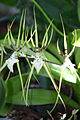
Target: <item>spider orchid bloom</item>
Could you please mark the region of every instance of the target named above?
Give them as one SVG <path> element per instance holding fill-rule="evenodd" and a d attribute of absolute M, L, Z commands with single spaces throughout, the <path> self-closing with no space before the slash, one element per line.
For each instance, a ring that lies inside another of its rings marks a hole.
<path fill-rule="evenodd" d="M 63 69 L 68 68 L 72 73 L 76 70 L 73 70 L 76 68 L 74 68 L 76 65 L 72 63 L 70 59 L 69 60 L 70 55 L 71 57 L 73 53 L 75 48 L 75 44 L 74 45 L 70 53 L 68 54 L 67 48 L 67 44 L 65 31 L 63 23 L 62 18 L 61 19 L 64 33 L 64 43 L 65 55 L 61 54 L 61 52 L 59 48 L 58 41 L 57 42 L 57 49 L 59 53 L 60 54 L 65 57 L 63 65 L 62 64 Z M 75 42 L 76 44 L 76 31 L 75 33 Z"/>
<path fill-rule="evenodd" d="M 40 53 L 36 53 L 35 58 L 34 56 L 35 60 L 32 62 L 30 63 L 33 64 L 38 74 L 41 69 L 44 63 L 41 58 Z"/>
<path fill-rule="evenodd" d="M 75 48 L 75 44 L 73 47 L 70 53 L 68 55 L 67 52 L 67 48 L 66 37 L 65 39 L 65 46 L 64 44 L 65 52 L 65 57 L 66 55 L 65 60 L 63 66 L 63 68 L 67 68 L 71 70 L 70 71 L 73 73 L 75 68 L 74 68 L 76 65 L 72 63 L 70 59 L 69 58 L 73 53 Z M 76 42 L 76 41 L 75 40 L 75 42 Z"/>
<path fill-rule="evenodd" d="M 18 58 L 18 53 L 15 51 L 7 61 L 6 59 L 6 63 L 9 70 L 13 73 L 13 65 L 18 62 L 19 62 Z M 26 57 L 26 55 L 22 53 L 19 53 L 20 56 L 22 57 Z"/>
<path fill-rule="evenodd" d="M 57 42 L 57 47 L 59 54 L 60 54 L 65 57 L 64 62 L 62 66 L 63 69 L 68 68 L 71 72 L 72 73 L 73 73 L 75 68 L 74 68 L 76 65 L 72 63 L 70 59 L 69 58 L 73 53 L 75 48 L 75 44 L 74 46 L 69 54 L 67 54 L 67 42 L 66 44 L 65 51 L 65 55 L 62 54 L 60 50 L 58 44 L 58 40 Z"/>
<path fill-rule="evenodd" d="M 0 72 L 7 66 L 11 73 L 12 72 L 13 74 L 13 65 L 19 61 L 17 55 L 18 57 L 17 52 L 14 52 L 10 57 L 10 58 L 6 60 L 6 61 L 0 69 Z"/>

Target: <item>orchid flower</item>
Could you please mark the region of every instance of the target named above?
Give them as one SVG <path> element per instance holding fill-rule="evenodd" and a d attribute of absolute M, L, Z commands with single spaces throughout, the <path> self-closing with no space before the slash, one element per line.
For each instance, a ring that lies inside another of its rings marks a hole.
<path fill-rule="evenodd" d="M 75 69 L 75 64 L 73 64 L 69 58 L 73 53 L 75 48 L 75 44 L 73 47 L 70 53 L 68 54 L 67 48 L 67 44 L 65 31 L 62 19 L 61 15 L 60 18 L 61 16 L 62 27 L 63 25 L 64 39 L 64 45 L 65 55 L 62 54 L 59 48 L 58 41 L 57 42 L 57 49 L 60 55 L 61 53 L 61 56 L 64 56 L 64 64 L 63 62 L 62 67 L 61 74 L 59 84 L 59 89 L 58 94 L 55 105 L 51 111 L 51 113 L 54 109 L 58 101 L 61 87 L 63 75 L 65 68 L 67 68 L 71 71 L 72 75 L 74 72 L 79 80 L 80 80 L 78 75 Z M 75 40 L 76 42 L 76 38 L 75 36 Z M 76 35 L 76 32 L 75 33 Z"/>
<path fill-rule="evenodd" d="M 37 72 L 38 74 L 41 69 L 44 63 L 44 62 L 41 58 L 39 53 L 36 53 L 35 58 L 36 59 L 32 62 L 30 63 L 34 65 Z"/>
<path fill-rule="evenodd" d="M 7 66 L 11 73 L 12 72 L 13 74 L 13 68 L 14 64 L 18 62 L 19 61 L 17 57 L 17 52 L 14 52 L 10 57 L 10 58 L 6 60 L 6 61 L 0 69 L 0 72 Z"/>
<path fill-rule="evenodd" d="M 64 62 L 62 66 L 63 69 L 67 68 L 72 72 L 70 73 L 74 73 L 75 68 L 74 68 L 76 65 L 72 63 L 70 59 L 69 58 L 73 53 L 75 49 L 75 44 L 74 45 L 70 53 L 68 54 L 67 48 L 67 44 L 65 31 L 63 23 L 62 18 L 61 19 L 63 28 L 64 36 L 64 45 L 65 55 L 62 54 L 63 57 L 64 55 Z M 61 52 L 59 48 L 58 41 L 57 42 L 57 49 L 59 53 L 60 55 L 61 53 Z M 75 32 L 75 42 L 76 44 L 76 30 Z M 60 15 L 60 17 L 61 17 L 61 16 Z"/>
<path fill-rule="evenodd" d="M 59 93 L 59 89 L 55 82 L 52 73 L 51 75 L 51 71 L 47 62 L 49 61 L 44 59 L 46 59 L 46 58 L 43 51 L 46 49 L 50 42 L 52 38 L 53 33 L 53 29 L 52 29 L 49 41 L 48 38 L 48 32 L 52 24 L 52 20 L 51 22 L 47 29 L 46 30 L 46 31 L 43 38 L 41 46 L 41 48 L 39 48 L 39 43 L 38 38 L 37 27 L 35 15 L 34 16 L 35 21 L 34 19 L 35 23 L 35 42 L 33 41 L 32 34 L 32 30 L 31 33 L 31 43 L 33 44 L 28 44 L 28 42 L 26 42 L 26 43 L 29 48 L 29 50 L 30 50 L 34 53 L 31 55 L 26 57 L 28 58 L 32 58 L 35 60 L 31 61 L 32 66 L 31 69 L 31 70 L 26 83 L 27 87 L 26 99 L 26 103 L 27 103 L 28 97 L 28 91 L 30 82 L 34 68 L 35 68 L 38 74 L 43 66 L 45 70 L 49 76 L 49 77 L 51 80 L 55 88 L 56 92 L 57 92 L 59 97 L 61 101 L 65 108 L 64 100 L 63 102 L 63 100 Z M 53 63 L 52 61 L 51 63 Z"/>
<path fill-rule="evenodd" d="M 70 59 L 67 57 L 66 56 L 63 66 L 62 64 L 63 69 L 68 68 L 73 74 L 74 72 L 74 68 L 76 65 L 72 63 Z"/>

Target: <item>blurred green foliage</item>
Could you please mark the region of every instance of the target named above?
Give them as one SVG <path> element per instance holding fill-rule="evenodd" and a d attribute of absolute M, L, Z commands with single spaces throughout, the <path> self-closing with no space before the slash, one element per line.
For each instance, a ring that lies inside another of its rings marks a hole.
<path fill-rule="evenodd" d="M 62 1 L 56 0 L 36 0 L 51 20 L 54 18 L 54 23 L 58 29 L 59 28 L 62 31 L 61 21 L 59 16 L 60 16 L 61 13 L 63 19 L 67 35 L 68 48 L 68 52 L 70 52 L 73 46 L 72 47 L 72 42 L 73 42 L 75 37 L 74 36 L 72 31 L 77 28 L 80 28 L 80 0 L 60 0 Z M 22 98 L 21 97 L 22 95 L 21 90 L 21 86 L 19 80 L 19 76 L 15 76 L 9 79 L 5 85 L 3 78 L 0 78 L 0 106 L 1 108 L 3 104 L 3 108 L 0 110 L 0 114 L 3 115 L 5 115 L 11 109 L 12 105 L 12 104 L 16 104 L 18 103 L 22 105 L 24 105 L 24 102 Z M 14 17 L 18 15 L 19 16 L 15 18 L 18 22 L 20 19 L 20 14 L 23 8 L 26 8 L 27 13 L 26 20 L 27 24 L 25 25 L 30 27 L 29 28 L 30 30 L 31 26 L 34 26 L 33 19 L 33 7 L 35 6 L 31 1 L 21 0 L 0 0 L 0 3 L 13 7 L 15 7 L 21 11 L 16 15 L 16 13 L 15 13 L 9 17 L 9 15 L 8 14 L 6 18 L 4 16 L 0 18 L 0 22 L 7 19 L 8 21 L 12 20 L 12 16 Z M 31 90 L 32 92 L 33 102 L 30 98 L 31 102 L 30 105 L 35 105 L 46 104 L 50 104 L 55 103 L 55 99 L 56 93 L 54 92 L 41 89 L 41 90 L 39 89 L 36 91 L 33 89 L 29 90 L 29 95 L 31 94 Z M 44 54 L 48 57 L 47 58 L 58 63 L 63 63 L 63 57 L 61 57 L 58 53 L 55 45 L 53 45 L 53 42 L 56 42 L 59 36 L 61 47 L 63 46 L 63 39 L 58 33 L 57 35 L 55 30 L 54 32 L 53 38 L 51 44 L 48 48 L 48 51 Z M 47 20 L 43 15 L 40 10 L 36 7 L 36 13 L 38 26 L 39 34 L 40 41 L 43 36 L 45 29 L 44 29 L 47 24 L 49 24 Z M 80 84 L 78 85 L 77 83 L 76 85 L 72 84 L 73 94 L 73 101 L 71 98 L 71 101 L 69 105 L 76 108 L 80 108 L 80 88 Z M 80 50 L 80 48 L 76 48 L 74 54 L 71 59 L 73 61 L 74 61 L 77 66 L 80 62 L 79 56 Z M 60 76 L 60 69 L 57 73 L 58 67 L 56 67 L 56 72 L 55 70 L 55 66 L 53 66 L 49 65 L 53 68 L 52 72 L 57 80 Z M 48 79 L 46 73 L 45 75 L 44 68 L 41 74 L 39 75 L 46 76 L 46 79 L 43 88 L 46 88 L 46 83 Z M 24 84 L 28 73 L 26 74 L 25 74 L 24 72 L 23 76 Z M 65 81 L 67 79 L 69 82 L 69 78 L 67 74 L 66 75 L 66 77 L 65 74 L 63 76 Z M 67 99 L 69 98 L 64 95 L 62 95 L 65 100 L 66 104 L 67 104 Z M 80 30 L 77 30 L 78 38 L 80 35 Z M 7 94 L 7 98 L 5 103 L 5 94 Z M 4 35 L 1 35 L 0 39 L 2 39 Z M 67 70 L 66 74 L 67 73 L 70 74 L 68 70 Z M 14 36 L 17 32 L 14 31 Z M 80 74 L 79 69 L 77 69 L 77 70 Z M 17 87 L 15 89 L 15 87 L 17 83 Z M 41 98 L 39 94 L 41 94 L 42 97 Z M 67 81 L 66 84 L 69 84 Z M 41 84 L 43 85 L 43 81 Z M 48 89 L 49 87 L 49 86 L 47 87 Z M 6 85 L 6 90 L 5 88 Z M 7 93 L 6 91 L 7 89 Z M 29 73 L 29 70 L 28 71 Z"/>
<path fill-rule="evenodd" d="M 17 1 L 13 0 L 6 0 L 8 1 L 4 0 L 0 0 L 0 3 L 11 6 L 16 6 L 16 4 L 18 0 Z"/>

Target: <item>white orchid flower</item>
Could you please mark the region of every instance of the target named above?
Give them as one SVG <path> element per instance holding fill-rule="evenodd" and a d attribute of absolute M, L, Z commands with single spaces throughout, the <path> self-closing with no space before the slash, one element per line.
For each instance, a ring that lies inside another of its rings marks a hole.
<path fill-rule="evenodd" d="M 36 53 L 35 58 L 36 59 L 32 62 L 30 63 L 34 64 L 35 68 L 38 74 L 41 69 L 44 63 L 41 58 L 39 53 Z"/>
<path fill-rule="evenodd" d="M 13 71 L 13 65 L 18 62 L 19 62 L 17 55 L 18 53 L 16 52 L 15 51 L 7 61 L 6 59 L 7 66 L 12 73 Z M 20 56 L 22 57 L 26 57 L 26 55 L 22 53 L 19 53 Z"/>
<path fill-rule="evenodd" d="M 7 66 L 9 70 L 13 73 L 14 71 L 13 72 L 13 67 L 15 63 L 19 62 L 18 57 L 19 54 L 21 57 L 26 57 L 26 55 L 22 53 L 19 53 L 15 51 L 10 57 L 11 58 L 7 59 L 3 66 L 0 68 L 0 72 Z"/>

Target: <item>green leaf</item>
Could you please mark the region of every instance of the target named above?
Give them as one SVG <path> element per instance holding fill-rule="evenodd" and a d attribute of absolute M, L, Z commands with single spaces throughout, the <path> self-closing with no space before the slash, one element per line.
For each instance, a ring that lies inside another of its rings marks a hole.
<path fill-rule="evenodd" d="M 16 76 L 15 76 L 11 78 L 6 82 L 7 96 L 9 96 L 13 95 L 17 93 L 21 90 L 21 84 L 19 75 L 18 75 Z M 28 76 L 28 73 L 24 73 L 23 75 L 22 73 L 23 80 L 24 85 L 26 81 Z M 17 86 L 16 87 L 16 85 L 17 85 Z"/>
<path fill-rule="evenodd" d="M 6 91 L 5 84 L 2 78 L 0 76 L 0 108 L 4 105 L 5 101 L 5 97 Z"/>
<path fill-rule="evenodd" d="M 13 106 L 12 104 L 5 103 L 1 109 L 0 110 L 0 115 L 2 116 L 6 116 L 11 110 Z"/>
<path fill-rule="evenodd" d="M 54 104 L 56 100 L 57 94 L 55 91 L 40 89 L 29 89 L 28 99 L 29 97 L 28 102 L 28 104 L 31 105 L 39 105 L 50 104 Z M 22 92 L 21 91 L 16 94 L 7 98 L 7 103 L 9 103 L 19 105 L 25 105 L 24 101 L 22 97 Z M 65 103 L 66 104 L 71 106 L 75 108 L 80 108 L 80 105 L 73 100 L 72 99 L 68 100 L 70 99 L 66 96 L 62 94 L 61 95 Z M 60 104 L 61 104 L 61 101 L 57 102 Z"/>
<path fill-rule="evenodd" d="M 47 59 L 48 60 L 54 63 L 61 64 L 61 63 L 59 59 L 56 59 L 58 58 L 46 51 L 44 51 L 44 54 Z"/>
<path fill-rule="evenodd" d="M 58 58 L 58 59 L 62 64 L 64 60 L 63 56 L 62 56 L 59 54 L 56 46 L 52 44 L 51 43 L 48 47 L 49 52 L 54 56 L 57 58 Z"/>
<path fill-rule="evenodd" d="M 74 84 L 72 85 L 73 95 L 73 99 L 76 100 L 80 105 L 80 84 Z"/>

